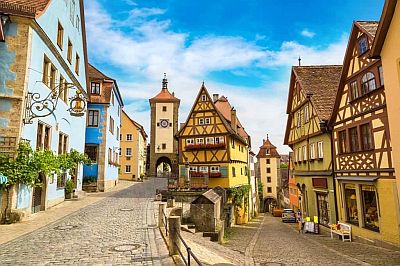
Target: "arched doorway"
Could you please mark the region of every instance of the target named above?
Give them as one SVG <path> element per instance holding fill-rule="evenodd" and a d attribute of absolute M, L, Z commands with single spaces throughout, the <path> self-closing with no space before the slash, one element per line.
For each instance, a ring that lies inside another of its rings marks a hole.
<path fill-rule="evenodd" d="M 277 201 L 276 203 L 276 199 L 272 198 L 264 198 L 263 206 L 264 212 L 271 212 L 273 207 L 276 207 Z"/>
<path fill-rule="evenodd" d="M 171 176 L 172 168 L 171 160 L 167 157 L 164 156 L 159 158 L 158 159 L 156 163 L 156 173 L 157 177 L 169 177 Z"/>

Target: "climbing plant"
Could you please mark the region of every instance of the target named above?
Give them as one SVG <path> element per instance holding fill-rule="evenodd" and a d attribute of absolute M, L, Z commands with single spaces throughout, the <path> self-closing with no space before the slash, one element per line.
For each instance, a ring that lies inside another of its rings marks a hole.
<path fill-rule="evenodd" d="M 242 207 L 243 202 L 244 202 L 243 200 L 248 198 L 249 192 L 251 187 L 249 186 L 251 185 L 242 185 L 242 186 L 229 189 L 229 196 L 231 197 L 232 201 L 233 204 L 237 207 Z"/>

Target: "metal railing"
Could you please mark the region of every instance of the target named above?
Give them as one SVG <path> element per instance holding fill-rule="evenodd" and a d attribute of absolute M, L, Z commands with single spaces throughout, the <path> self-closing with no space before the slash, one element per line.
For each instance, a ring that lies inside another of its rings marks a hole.
<path fill-rule="evenodd" d="M 185 265 L 190 266 L 191 264 L 191 257 L 198 265 L 202 266 L 202 264 L 200 261 L 191 250 L 191 249 L 184 240 L 180 234 L 179 232 L 177 235 L 184 246 L 186 250 L 187 254 L 185 255 L 187 256 L 186 259 L 179 246 L 175 241 L 174 244 L 175 245 L 176 245 L 178 252 L 180 255 L 185 264 Z"/>
<path fill-rule="evenodd" d="M 165 215 L 164 211 L 162 211 L 163 219 L 162 218 L 163 228 L 164 226 L 166 236 L 168 236 L 168 220 L 166 214 Z"/>

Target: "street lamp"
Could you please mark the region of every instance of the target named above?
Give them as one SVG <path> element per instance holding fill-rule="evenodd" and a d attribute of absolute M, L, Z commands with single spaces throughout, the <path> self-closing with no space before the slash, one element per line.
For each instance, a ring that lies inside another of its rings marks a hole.
<path fill-rule="evenodd" d="M 34 118 L 45 117 L 54 114 L 59 100 L 59 96 L 63 93 L 67 93 L 69 89 L 77 90 L 74 96 L 70 98 L 70 102 L 68 110 L 71 116 L 78 117 L 84 116 L 86 110 L 87 102 L 86 97 L 84 91 L 78 88 L 72 83 L 64 83 L 57 86 L 49 92 L 49 93 L 45 98 L 41 98 L 40 93 L 36 92 L 32 93 L 28 92 L 25 103 L 25 109 L 24 124 L 32 124 Z"/>

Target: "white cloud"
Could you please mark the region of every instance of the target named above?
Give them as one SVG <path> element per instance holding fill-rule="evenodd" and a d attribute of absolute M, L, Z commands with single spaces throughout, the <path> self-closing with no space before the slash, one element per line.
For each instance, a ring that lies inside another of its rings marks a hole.
<path fill-rule="evenodd" d="M 312 38 L 317 34 L 311 31 L 306 28 L 307 29 L 303 29 L 301 32 L 301 35 L 308 38 Z"/>
<path fill-rule="evenodd" d="M 265 135 L 269 133 L 271 139 L 281 152 L 287 152 L 288 148 L 282 145 L 286 122 L 286 102 L 289 79 L 289 66 L 297 64 L 297 58 L 301 55 L 303 64 L 341 64 L 347 41 L 345 37 L 327 47 L 309 47 L 294 41 L 284 42 L 278 50 L 270 50 L 251 41 L 235 36 L 201 36 L 191 40 L 190 33 L 173 31 L 169 20 L 160 20 L 158 15 L 165 15 L 165 10 L 154 8 L 139 8 L 135 6 L 129 13 L 129 17 L 123 21 L 115 21 L 96 0 L 88 1 L 86 16 L 90 60 L 97 65 L 105 63 L 121 69 L 126 76 L 121 74 L 118 81 L 119 87 L 124 98 L 125 108 L 139 123 L 143 124 L 149 133 L 150 113 L 144 110 L 148 104 L 148 99 L 157 94 L 161 87 L 162 73 L 167 72 L 170 90 L 175 92 L 177 97 L 181 98 L 180 122 L 184 122 L 201 85 L 202 80 L 212 71 L 223 71 L 230 70 L 234 74 L 244 74 L 255 67 L 267 70 L 271 68 L 286 67 L 287 73 L 283 80 L 279 80 L 250 89 L 249 88 L 218 83 L 211 80 L 205 80 L 210 93 L 217 93 L 226 95 L 235 107 L 244 126 L 252 138 L 253 150 L 257 151 Z M 120 27 L 125 27 L 124 32 Z"/>

